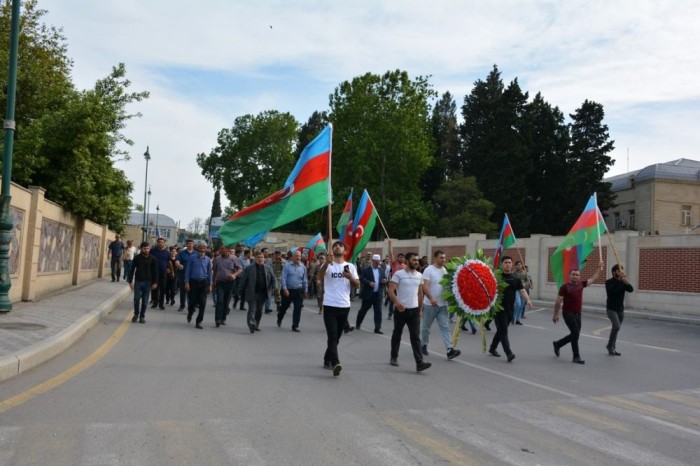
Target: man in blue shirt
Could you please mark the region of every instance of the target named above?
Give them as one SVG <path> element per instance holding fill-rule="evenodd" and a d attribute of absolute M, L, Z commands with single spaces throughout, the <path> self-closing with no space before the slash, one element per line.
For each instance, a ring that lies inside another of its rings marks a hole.
<path fill-rule="evenodd" d="M 212 268 L 211 259 L 206 254 L 206 246 L 200 243 L 197 248 L 197 254 L 190 258 L 185 269 L 184 287 L 188 293 L 188 309 L 187 320 L 190 324 L 196 305 L 199 309 L 196 321 L 196 328 L 203 329 L 202 324 L 208 293 L 211 293 Z"/>
<path fill-rule="evenodd" d="M 301 262 L 301 251 L 298 250 L 293 253 L 291 261 L 286 264 L 283 269 L 281 281 L 282 301 L 277 320 L 278 327 L 280 327 L 285 314 L 290 305 L 294 305 L 293 313 L 292 330 L 299 333 L 299 327 L 302 305 L 308 289 L 308 283 L 306 267 Z"/>
<path fill-rule="evenodd" d="M 115 234 L 115 240 L 109 244 L 108 249 L 108 259 L 110 259 L 111 275 L 111 282 L 120 281 L 121 271 L 122 254 L 124 249 L 124 245 L 119 234 Z"/>
<path fill-rule="evenodd" d="M 176 265 L 178 276 L 178 284 L 180 291 L 180 306 L 178 311 L 184 311 L 187 301 L 187 293 L 184 287 L 184 278 L 187 265 L 190 259 L 198 253 L 194 249 L 194 241 L 191 239 L 186 239 L 185 246 L 178 254 L 176 260 Z"/>

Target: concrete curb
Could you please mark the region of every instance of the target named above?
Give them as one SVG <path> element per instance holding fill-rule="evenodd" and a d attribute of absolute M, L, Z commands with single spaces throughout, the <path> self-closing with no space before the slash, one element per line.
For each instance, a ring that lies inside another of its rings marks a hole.
<path fill-rule="evenodd" d="M 129 287 L 125 288 L 105 301 L 95 309 L 55 335 L 33 345 L 14 354 L 6 356 L 0 359 L 0 381 L 7 380 L 41 364 L 63 352 L 76 342 L 87 332 L 113 311 L 120 302 L 127 298 L 131 291 Z"/>

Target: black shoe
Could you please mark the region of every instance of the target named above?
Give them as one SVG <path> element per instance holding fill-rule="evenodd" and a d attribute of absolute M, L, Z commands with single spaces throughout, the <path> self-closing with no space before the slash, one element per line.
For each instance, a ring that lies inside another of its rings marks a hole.
<path fill-rule="evenodd" d="M 515 355 L 512 353 L 511 353 L 507 355 L 507 362 L 509 362 L 510 363 L 514 358 L 515 360 Z"/>
<path fill-rule="evenodd" d="M 225 326 L 226 325 L 227 325 L 225 320 L 223 321 L 221 321 L 220 324 Z"/>
<path fill-rule="evenodd" d="M 376 334 L 378 334 L 383 335 L 384 333 L 379 329 L 375 329 L 374 332 Z"/>
<path fill-rule="evenodd" d="M 489 324 L 488 322 L 484 324 L 484 328 L 488 331 L 492 330 L 491 329 L 490 326 L 490 322 Z"/>
<path fill-rule="evenodd" d="M 428 356 L 429 354 L 427 347 L 427 345 L 422 345 L 421 347 L 421 351 L 423 355 Z"/>
<path fill-rule="evenodd" d="M 119 280 L 121 279 L 117 278 L 117 282 L 121 281 Z"/>
<path fill-rule="evenodd" d="M 572 362 L 579 364 L 585 364 L 585 361 L 583 360 L 579 357 L 574 357 L 573 361 Z"/>
<path fill-rule="evenodd" d="M 333 367 L 331 363 L 329 362 L 324 362 L 323 367 L 325 369 L 329 370 L 333 370 Z"/>
<path fill-rule="evenodd" d="M 184 306 L 180 306 L 178 309 L 178 312 L 182 312 L 185 308 Z"/>
<path fill-rule="evenodd" d="M 351 326 L 349 326 L 344 328 L 344 333 L 346 334 L 351 332 L 355 330 L 355 327 Z"/>
<path fill-rule="evenodd" d="M 557 341 L 553 341 L 553 347 L 554 353 L 558 358 L 560 355 L 560 347 Z"/>
<path fill-rule="evenodd" d="M 218 329 L 220 326 L 220 322 L 218 321 L 216 321 L 215 324 Z"/>
<path fill-rule="evenodd" d="M 203 325 L 202 327 L 201 323 L 197 323 L 195 327 L 198 329 L 203 329 Z"/>
<path fill-rule="evenodd" d="M 419 372 L 423 371 L 431 367 L 432 364 L 428 362 L 420 361 L 422 362 L 417 363 L 416 371 Z"/>
<path fill-rule="evenodd" d="M 251 334 L 255 333 L 255 327 L 249 327 L 250 332 Z"/>
<path fill-rule="evenodd" d="M 146 321 L 144 317 L 142 317 L 139 319 L 139 323 L 144 324 L 146 323 Z"/>
<path fill-rule="evenodd" d="M 299 328 L 293 327 L 292 330 L 293 332 L 297 332 L 297 333 L 301 331 L 298 329 Z"/>
<path fill-rule="evenodd" d="M 621 356 L 621 353 L 617 352 L 614 348 L 606 347 L 610 356 Z"/>
<path fill-rule="evenodd" d="M 333 375 L 333 376 L 338 377 L 342 369 L 342 367 L 340 364 L 336 364 L 336 365 L 332 367 Z"/>
<path fill-rule="evenodd" d="M 278 318 L 277 321 L 277 326 L 280 327 L 281 327 L 282 320 Z"/>
<path fill-rule="evenodd" d="M 269 314 L 273 312 L 273 310 L 271 309 L 265 309 L 264 313 L 267 314 Z"/>
<path fill-rule="evenodd" d="M 151 306 L 152 310 L 153 309 L 157 307 L 157 304 L 156 303 L 152 303 Z"/>
<path fill-rule="evenodd" d="M 500 353 L 498 353 L 496 349 L 489 349 L 488 353 L 495 357 L 501 357 Z"/>
<path fill-rule="evenodd" d="M 447 356 L 448 360 L 449 360 L 453 359 L 461 354 L 461 351 L 457 349 L 449 348 L 451 349 L 447 352 Z"/>
<path fill-rule="evenodd" d="M 192 313 L 188 312 L 187 316 L 187 320 L 188 324 L 191 323 L 192 317 Z"/>
<path fill-rule="evenodd" d="M 161 310 L 165 310 L 165 307 L 162 305 L 161 305 L 157 307 Z"/>
<path fill-rule="evenodd" d="M 524 324 L 520 321 L 515 322 L 516 325 L 522 325 Z"/>
<path fill-rule="evenodd" d="M 396 367 L 400 366 L 399 365 L 397 358 L 391 358 L 390 361 L 390 365 Z"/>
<path fill-rule="evenodd" d="M 132 323 L 136 323 L 138 319 L 138 317 L 139 316 L 135 315 L 132 318 Z"/>
<path fill-rule="evenodd" d="M 478 331 L 476 329 L 472 329 L 471 333 L 474 334 Z"/>
<path fill-rule="evenodd" d="M 260 332 L 261 330 L 258 325 L 257 327 L 256 325 L 255 330 L 255 331 Z"/>
<path fill-rule="evenodd" d="M 466 332 L 467 331 L 469 330 L 463 325 L 460 327 L 461 330 Z"/>
<path fill-rule="evenodd" d="M 113 277 L 111 280 L 111 282 L 115 282 L 116 281 Z"/>

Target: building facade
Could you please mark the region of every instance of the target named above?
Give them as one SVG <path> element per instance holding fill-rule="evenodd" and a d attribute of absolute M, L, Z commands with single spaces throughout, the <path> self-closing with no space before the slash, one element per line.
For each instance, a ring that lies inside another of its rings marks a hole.
<path fill-rule="evenodd" d="M 160 237 L 165 238 L 168 245 L 174 245 L 178 243 L 178 227 L 176 222 L 170 217 L 166 215 L 149 213 L 145 216 L 147 232 L 147 239 L 152 245 Z M 141 243 L 143 237 L 144 217 L 144 212 L 132 212 L 129 217 L 126 224 L 124 224 L 124 240 L 133 240 L 135 244 Z"/>
<path fill-rule="evenodd" d="M 679 159 L 672 161 L 648 166 L 642 169 L 608 178 L 603 181 L 611 183 L 613 192 L 616 196 L 615 200 L 616 206 L 604 212 L 609 231 L 638 231 L 640 235 L 669 235 L 700 234 L 700 162 L 686 159 Z"/>

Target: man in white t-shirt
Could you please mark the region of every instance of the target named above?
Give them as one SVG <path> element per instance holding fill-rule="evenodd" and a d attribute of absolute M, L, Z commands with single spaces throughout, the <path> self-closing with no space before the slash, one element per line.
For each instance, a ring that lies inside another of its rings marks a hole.
<path fill-rule="evenodd" d="M 136 254 L 138 250 L 133 244 L 133 240 L 128 240 L 122 256 L 124 263 L 124 280 L 127 280 L 127 277 L 132 267 L 133 261 Z"/>
<path fill-rule="evenodd" d="M 324 355 L 324 368 L 332 370 L 334 376 L 338 376 L 343 367 L 340 365 L 337 347 L 344 328 L 346 324 L 351 305 L 350 300 L 351 286 L 359 287 L 360 283 L 358 274 L 355 265 L 345 261 L 345 254 L 346 248 L 344 243 L 338 241 L 332 245 L 332 257 L 329 255 L 318 273 L 318 277 L 323 277 L 324 282 L 323 309 L 323 315 L 327 336 L 327 349 Z"/>
<path fill-rule="evenodd" d="M 409 253 L 405 255 L 406 267 L 394 272 L 389 287 L 389 296 L 395 308 L 394 325 L 391 341 L 390 365 L 399 366 L 397 359 L 404 325 L 408 325 L 411 345 L 416 363 L 416 370 L 420 372 L 430 367 L 432 363 L 424 362 L 421 351 L 420 330 L 420 318 L 422 314 L 423 300 L 423 275 L 418 271 L 419 261 L 416 253 Z"/>
<path fill-rule="evenodd" d="M 422 318 L 422 345 L 421 349 L 423 355 L 428 355 L 429 334 L 433 321 L 437 319 L 440 331 L 447 354 L 447 359 L 452 359 L 460 355 L 462 351 L 452 348 L 450 332 L 448 321 L 447 303 L 442 296 L 443 290 L 443 286 L 439 283 L 447 272 L 444 266 L 446 259 L 444 252 L 440 250 L 436 250 L 433 255 L 433 264 L 427 267 L 423 272 L 423 287 L 424 299 L 423 297 L 424 310 Z"/>

